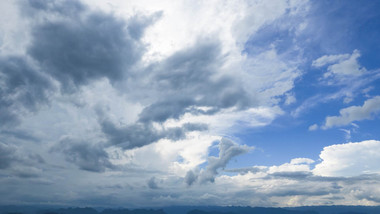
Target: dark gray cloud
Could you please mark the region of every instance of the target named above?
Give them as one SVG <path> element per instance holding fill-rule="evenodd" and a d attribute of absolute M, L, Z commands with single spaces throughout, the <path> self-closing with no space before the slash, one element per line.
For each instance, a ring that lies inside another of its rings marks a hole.
<path fill-rule="evenodd" d="M 162 130 L 156 130 L 151 123 L 138 123 L 130 125 L 118 126 L 107 119 L 100 120 L 101 129 L 108 139 L 111 145 L 117 145 L 125 149 L 131 149 L 141 147 L 155 142 L 159 140 L 164 138 L 176 141 L 177 140 L 184 139 L 187 131 L 194 131 L 199 130 L 201 131 L 207 129 L 207 126 L 196 124 L 187 124 L 183 127 L 179 127 L 169 128 Z"/>
<path fill-rule="evenodd" d="M 200 173 L 200 181 L 201 183 L 210 182 L 214 182 L 215 177 L 218 173 L 217 169 L 224 168 L 230 160 L 234 157 L 247 152 L 251 149 L 249 147 L 240 145 L 232 141 L 225 138 L 222 138 L 219 144 L 219 156 L 217 157 L 210 156 L 208 159 L 208 164 L 205 170 Z"/>
<path fill-rule="evenodd" d="M 66 137 L 59 142 L 52 150 L 52 152 L 60 152 L 64 155 L 66 160 L 77 165 L 80 169 L 88 171 L 97 172 L 103 172 L 107 169 L 115 169 L 115 167 L 109 160 L 108 154 L 101 145 L 97 144 L 91 144 L 90 142 L 80 141 Z"/>
<path fill-rule="evenodd" d="M 40 139 L 27 131 L 14 128 L 12 129 L 8 129 L 0 130 L 0 140 L 4 138 L 4 139 L 8 139 L 8 140 L 12 138 L 18 139 L 24 141 L 34 142 L 38 142 L 39 140 Z"/>
<path fill-rule="evenodd" d="M 206 130 L 206 126 L 191 125 L 159 131 L 153 127 L 152 122 L 163 122 L 170 118 L 178 118 L 186 112 L 201 114 L 213 114 L 221 109 L 235 106 L 239 108 L 245 108 L 253 104 L 252 100 L 239 83 L 232 75 L 217 75 L 219 68 L 224 62 L 226 56 L 222 54 L 219 41 L 202 40 L 192 47 L 177 52 L 161 62 L 154 63 L 138 72 L 133 71 L 135 65 L 139 62 L 146 47 L 140 42 L 146 28 L 160 18 L 162 13 L 158 12 L 150 16 L 134 16 L 128 20 L 121 20 L 110 14 L 91 11 L 84 5 L 78 2 L 70 1 L 45 2 L 36 0 L 32 0 L 23 4 L 23 8 L 27 11 L 26 15 L 37 17 L 44 21 L 36 22 L 31 33 L 31 40 L 27 52 L 39 67 L 40 71 L 58 81 L 64 93 L 74 93 L 79 87 L 101 78 L 107 78 L 112 83 L 124 79 L 132 78 L 145 98 L 150 97 L 148 103 L 139 116 L 138 122 L 131 125 L 120 127 L 105 119 L 99 120 L 100 126 L 112 145 L 118 145 L 126 149 L 140 147 L 155 142 L 160 139 L 165 138 L 176 140 L 184 138 L 187 131 Z M 15 121 L 16 116 L 10 112 L 4 115 L 0 115 L 10 121 Z M 211 110 L 205 111 L 197 110 L 196 106 L 209 106 Z M 31 96 L 31 100 L 36 100 Z"/>
<path fill-rule="evenodd" d="M 61 14 L 65 16 L 69 16 L 71 17 L 78 16 L 79 13 L 84 11 L 86 9 L 84 5 L 78 1 L 72 0 L 64 0 L 48 1 L 48 2 L 41 0 L 29 0 L 27 1 L 21 2 L 20 7 L 22 14 L 29 16 L 33 16 L 37 15 L 42 12 L 44 12 L 57 15 Z"/>
<path fill-rule="evenodd" d="M 125 149 L 131 149 L 141 147 L 155 142 L 159 140 L 164 138 L 176 141 L 185 138 L 186 132 L 191 131 L 202 131 L 207 129 L 207 125 L 203 124 L 193 123 L 186 123 L 181 127 L 167 128 L 162 130 L 158 130 L 153 126 L 151 122 L 138 122 L 134 124 L 121 126 L 114 123 L 108 119 L 103 109 L 98 108 L 97 112 L 102 132 L 106 135 L 110 144 L 118 146 Z"/>
<path fill-rule="evenodd" d="M 182 50 L 176 52 L 162 62 L 152 64 L 146 68 L 142 74 L 141 84 L 138 86 L 141 91 L 136 94 L 143 93 L 141 99 L 147 99 L 144 97 L 149 96 L 149 104 L 142 111 L 139 115 L 138 122 L 132 125 L 121 127 L 116 126 L 107 120 L 99 120 L 103 131 L 108 137 L 112 144 L 116 144 L 126 149 L 134 148 L 144 146 L 163 138 L 174 140 L 183 139 L 187 131 L 206 130 L 208 127 L 202 124 L 186 124 L 182 127 L 167 129 L 163 131 L 156 130 L 152 125 L 153 122 L 162 123 L 171 118 L 178 119 L 187 112 L 194 114 L 213 114 L 217 112 L 221 109 L 235 106 L 241 109 L 246 108 L 255 104 L 254 99 L 248 95 L 239 83 L 233 76 L 225 75 L 216 75 L 217 71 L 223 63 L 225 56 L 221 54 L 220 45 L 217 41 L 202 40 L 192 47 Z M 197 109 L 197 106 L 208 106 L 209 110 L 203 110 Z"/>
<path fill-rule="evenodd" d="M 187 112 L 195 113 L 193 106 L 207 106 L 212 109 L 206 112 L 200 111 L 196 112 L 210 114 L 218 112 L 218 110 L 235 106 L 242 109 L 256 104 L 254 98 L 249 96 L 247 92 L 242 87 L 238 80 L 229 75 L 216 75 L 218 70 L 222 66 L 226 56 L 221 53 L 220 44 L 216 41 L 202 40 L 192 47 L 176 52 L 162 62 L 152 65 L 147 68 L 150 83 L 149 87 L 155 90 L 155 95 L 157 100 L 145 108 L 140 115 L 140 121 L 146 122 L 151 121 L 162 122 L 170 118 L 178 119 L 182 115 Z"/>
<path fill-rule="evenodd" d="M 372 192 L 370 189 L 370 191 L 366 190 L 358 190 L 360 189 L 356 190 L 356 192 L 360 192 L 355 195 L 355 197 L 359 200 L 361 200 L 366 199 L 366 200 L 378 203 L 380 203 L 380 198 L 377 194 L 376 192 Z"/>
<path fill-rule="evenodd" d="M 37 70 L 35 66 L 22 57 L 18 56 L 14 56 L 8 57 L 4 56 L 0 58 L 0 118 L 1 122 L 0 126 L 9 126 L 13 127 L 18 124 L 20 119 L 19 117 L 21 112 L 32 112 L 37 111 L 40 107 L 48 102 L 49 96 L 54 89 L 50 79 L 45 75 Z"/>
<path fill-rule="evenodd" d="M 304 189 L 298 186 L 296 186 L 293 188 L 289 187 L 283 190 L 279 189 L 269 193 L 268 195 L 273 196 L 278 196 L 282 197 L 287 196 L 295 196 L 299 195 L 310 196 L 318 196 L 327 195 L 340 192 L 338 190 L 334 190 L 330 188 L 322 188 L 320 187 L 316 188 L 312 188 Z"/>
<path fill-rule="evenodd" d="M 253 167 L 238 168 L 228 169 L 224 169 L 225 172 L 230 172 L 234 173 L 245 174 L 249 172 L 255 173 L 260 172 L 265 172 L 266 170 L 262 168 L 253 166 Z"/>
<path fill-rule="evenodd" d="M 90 11 L 86 6 L 77 1 L 53 1 L 49 2 L 38 0 L 20 2 L 22 14 L 37 21 L 33 25 L 30 44 L 26 56 L 8 56 L 4 55 L 0 57 L 0 113 L 1 127 L 13 127 L 20 122 L 20 112 L 36 112 L 42 104 L 49 104 L 49 97 L 56 92 L 52 79 L 59 81 L 64 92 L 75 92 L 78 87 L 100 78 L 107 78 L 113 82 L 128 76 L 133 65 L 139 61 L 145 48 L 139 40 L 147 27 L 159 18 L 161 13 L 157 13 L 147 17 L 141 16 L 133 18 L 128 22 L 117 18 L 111 14 Z"/>
<path fill-rule="evenodd" d="M 0 169 L 5 169 L 10 167 L 12 163 L 18 160 L 18 159 L 15 154 L 16 153 L 16 149 L 13 147 L 4 143 L 0 142 Z"/>
<path fill-rule="evenodd" d="M 322 176 L 314 175 L 313 173 L 304 171 L 298 171 L 294 172 L 278 172 L 272 173 L 267 175 L 264 179 L 279 179 L 283 178 L 301 181 L 325 182 L 333 182 L 331 183 L 342 182 L 346 184 L 346 185 L 350 185 L 354 184 L 358 182 L 362 182 L 365 183 L 366 181 L 370 181 L 380 179 L 380 176 L 377 174 L 364 174 L 356 176 L 348 177 L 342 177 Z"/>
<path fill-rule="evenodd" d="M 197 175 L 193 170 L 189 170 L 186 174 L 185 179 L 185 183 L 189 186 L 190 186 L 197 181 L 198 177 L 198 173 Z"/>
<path fill-rule="evenodd" d="M 0 142 L 0 170 L 8 177 L 28 178 L 32 178 L 39 177 L 41 173 L 40 166 L 46 163 L 41 155 L 28 151 L 23 150 L 23 148 L 10 144 Z"/>
<path fill-rule="evenodd" d="M 71 92 L 75 91 L 77 87 L 88 83 L 96 79 L 104 77 L 108 78 L 112 82 L 118 80 L 124 77 L 129 73 L 131 68 L 140 58 L 143 52 L 144 48 L 135 36 L 130 35 L 131 29 L 127 30 L 127 25 L 124 21 L 109 14 L 105 14 L 100 12 L 90 12 L 83 9 L 79 11 L 83 13 L 70 17 L 72 9 L 64 9 L 72 4 L 61 4 L 61 15 L 65 15 L 65 19 L 54 21 L 50 21 L 40 24 L 33 28 L 31 45 L 28 49 L 28 54 L 42 65 L 42 69 L 61 83 L 62 89 L 66 92 Z M 143 31 L 147 24 L 145 23 L 139 25 L 135 23 L 133 29 L 136 31 Z"/>
<path fill-rule="evenodd" d="M 194 104 L 194 102 L 193 98 L 184 98 L 180 97 L 176 98 L 169 98 L 163 97 L 164 101 L 160 101 L 152 104 L 144 109 L 139 116 L 140 121 L 145 123 L 153 121 L 158 122 L 163 122 L 170 118 L 174 118 L 178 119 L 181 115 L 185 113 L 187 107 Z"/>
<path fill-rule="evenodd" d="M 148 187 L 151 189 L 158 189 L 159 188 L 157 184 L 156 179 L 155 177 L 151 177 L 147 182 Z"/>
<path fill-rule="evenodd" d="M 301 180 L 309 178 L 313 176 L 311 172 L 301 171 L 297 171 L 295 172 L 278 172 L 272 173 L 268 176 L 271 176 L 277 178 L 285 178 L 290 179 Z"/>
<path fill-rule="evenodd" d="M 110 144 L 119 146 L 125 149 L 132 149 L 137 147 L 141 147 L 152 143 L 162 138 L 162 135 L 149 124 L 138 124 L 128 125 L 123 127 L 119 127 L 115 125 L 115 124 L 108 120 L 102 120 L 100 123 L 102 131 L 108 139 Z"/>

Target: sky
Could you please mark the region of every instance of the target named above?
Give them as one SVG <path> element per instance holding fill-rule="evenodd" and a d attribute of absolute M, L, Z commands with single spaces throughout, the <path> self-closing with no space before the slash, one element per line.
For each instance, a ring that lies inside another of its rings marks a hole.
<path fill-rule="evenodd" d="M 66 0 L 45 1 L 39 0 L 1 0 L 0 5 L 0 140 L 0 205 L 43 205 L 125 207 L 154 207 L 178 205 L 258 206 L 277 207 L 320 205 L 380 205 L 380 43 L 380 1 L 364 0 L 309 1 L 303 0 L 202 1 L 194 0 L 169 1 L 140 0 L 136 1 Z"/>

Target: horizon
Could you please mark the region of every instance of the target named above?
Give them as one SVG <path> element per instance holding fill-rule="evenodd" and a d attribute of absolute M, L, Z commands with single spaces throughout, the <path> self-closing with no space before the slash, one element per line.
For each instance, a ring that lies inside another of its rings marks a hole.
<path fill-rule="evenodd" d="M 284 0 L 262 1 L 235 0 L 192 1 L 116 0 L 110 1 L 94 0 L 2 0 L 0 4 L 0 155 L 0 206 L 30 204 L 65 204 L 69 206 L 111 207 L 230 206 L 268 207 L 339 206 L 380 206 L 380 1 L 362 0 L 332 1 Z"/>
<path fill-rule="evenodd" d="M 377 214 L 380 210 L 380 206 L 341 206 L 332 205 L 328 206 L 315 206 L 293 207 L 251 207 L 247 206 L 243 207 L 237 206 L 227 206 L 223 207 L 219 206 L 177 206 L 173 207 L 139 208 L 123 208 L 85 207 L 81 208 L 77 207 L 59 207 L 11 206 L 0 206 L 0 213 L 3 214 L 65 214 L 93 214 L 97 213 L 108 214 L 223 214 L 227 213 L 232 214 L 248 214 L 253 212 L 256 213 L 291 214 L 329 214 L 333 213 L 340 214 Z"/>

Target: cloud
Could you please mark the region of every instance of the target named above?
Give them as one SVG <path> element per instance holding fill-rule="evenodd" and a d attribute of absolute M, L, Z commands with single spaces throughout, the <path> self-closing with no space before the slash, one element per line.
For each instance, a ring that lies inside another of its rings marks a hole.
<path fill-rule="evenodd" d="M 290 161 L 290 163 L 286 163 L 279 166 L 273 166 L 269 167 L 268 172 L 270 174 L 276 173 L 291 172 L 309 172 L 310 170 L 310 164 L 314 163 L 314 160 L 313 160 L 306 158 L 295 158 Z"/>
<path fill-rule="evenodd" d="M 197 181 L 198 177 L 198 173 L 197 175 L 193 170 L 189 170 L 186 174 L 185 179 L 185 183 L 189 186 L 190 186 Z"/>
<path fill-rule="evenodd" d="M 99 118 L 99 122 L 102 131 L 106 136 L 110 145 L 116 145 L 124 149 L 131 149 L 145 146 L 158 141 L 161 139 L 169 139 L 175 141 L 177 141 L 185 138 L 187 132 L 196 131 L 202 131 L 207 130 L 207 125 L 199 123 L 187 123 L 180 127 L 170 127 L 168 128 L 162 127 L 159 129 L 150 122 L 144 122 L 146 123 L 139 122 L 129 125 L 122 126 L 114 124 L 110 119 L 106 117 L 104 111 L 99 109 L 98 108 L 97 113 Z"/>
<path fill-rule="evenodd" d="M 331 128 L 337 126 L 344 126 L 350 124 L 355 121 L 358 121 L 372 119 L 380 110 L 380 96 L 376 96 L 376 97 L 369 99 L 364 102 L 363 106 L 351 106 L 340 110 L 340 115 L 338 116 L 330 116 L 326 117 L 325 123 L 323 127 L 321 128 L 326 129 Z"/>
<path fill-rule="evenodd" d="M 16 149 L 13 147 L 4 143 L 0 142 L 0 169 L 5 169 L 10 167 L 12 163 L 18 160 L 18 159 L 15 155 Z"/>
<path fill-rule="evenodd" d="M 328 176 L 353 176 L 362 174 L 367 173 L 380 173 L 380 168 L 378 164 L 380 160 L 380 142 L 375 140 L 369 140 L 360 142 L 332 145 L 324 148 L 320 155 L 322 162 L 316 165 L 314 169 L 313 168 L 313 173 L 317 175 Z"/>
<path fill-rule="evenodd" d="M 0 74 L 1 78 L 0 83 L 0 118 L 2 122 L 0 126 L 9 126 L 13 127 L 20 122 L 20 116 L 26 112 L 35 112 L 42 106 L 48 103 L 51 92 L 55 90 L 53 84 L 49 78 L 38 70 L 30 61 L 20 56 L 2 56 L 0 59 Z"/>
<path fill-rule="evenodd" d="M 92 12 L 78 2 L 68 2 L 64 4 L 56 3 L 49 3 L 45 4 L 40 1 L 31 1 L 31 7 L 37 8 L 39 13 L 44 12 L 50 14 L 58 11 L 59 15 L 63 17 L 36 24 L 31 33 L 31 43 L 27 51 L 30 56 L 42 65 L 42 69 L 61 83 L 61 88 L 66 92 L 72 92 L 79 86 L 87 84 L 93 80 L 105 77 L 114 82 L 130 75 L 132 66 L 139 61 L 143 53 L 144 47 L 139 41 L 146 27 L 150 25 L 157 18 L 136 18 L 127 23 L 123 20 L 112 15 L 100 12 Z"/>
<path fill-rule="evenodd" d="M 213 182 L 215 181 L 215 177 L 218 173 L 217 169 L 224 168 L 227 164 L 232 158 L 241 154 L 243 154 L 249 151 L 254 148 L 243 145 L 239 145 L 232 141 L 225 138 L 222 138 L 219 144 L 219 155 L 218 157 L 214 157 L 212 156 L 208 158 L 208 162 L 207 166 L 204 170 L 200 172 L 199 178 L 201 183 L 209 182 Z"/>
<path fill-rule="evenodd" d="M 0 173 L 4 173 L 11 178 L 15 179 L 19 178 L 24 179 L 35 178 L 40 177 L 42 172 L 41 167 L 46 163 L 43 157 L 36 153 L 30 151 L 26 151 L 22 148 L 18 146 L 4 143 L 0 142 Z"/>
<path fill-rule="evenodd" d="M 61 152 L 64 156 L 66 160 L 77 165 L 80 169 L 93 172 L 103 172 L 107 169 L 115 169 L 115 167 L 109 160 L 108 154 L 101 145 L 97 144 L 92 144 L 94 143 L 84 141 L 80 141 L 67 137 L 60 140 L 58 144 L 53 147 L 51 151 L 54 152 Z"/>
<path fill-rule="evenodd" d="M 326 55 L 321 57 L 317 59 L 312 62 L 312 66 L 317 67 L 323 67 L 323 66 L 339 62 L 346 60 L 350 58 L 350 54 L 341 54 L 339 55 Z M 357 51 L 356 49 L 354 52 Z"/>
<path fill-rule="evenodd" d="M 354 50 L 352 54 L 351 55 L 347 54 L 337 55 L 327 55 L 320 58 L 312 62 L 312 66 L 317 67 L 321 67 L 329 64 L 328 69 L 327 67 L 328 72 L 324 74 L 324 78 L 332 77 L 333 76 L 339 80 L 341 78 L 353 76 L 360 76 L 366 72 L 366 69 L 361 66 L 358 61 L 359 56 L 360 58 L 360 53 L 358 50 Z"/>
<path fill-rule="evenodd" d="M 376 175 L 349 177 L 327 177 L 312 174 L 313 160 L 301 158 L 273 166 L 252 166 L 223 170 L 233 158 L 245 153 L 253 148 L 220 138 L 224 136 L 234 136 L 247 128 L 266 126 L 285 113 L 278 105 L 295 103 L 294 82 L 302 73 L 299 67 L 303 60 L 293 32 L 309 2 L 281 1 L 275 2 L 262 1 L 250 3 L 245 1 L 199 2 L 121 2 L 121 6 L 114 7 L 104 1 L 89 1 L 88 6 L 76 1 L 24 1 L 22 13 L 30 28 L 22 28 L 18 32 L 25 32 L 27 45 L 22 54 L 11 57 L 2 51 L 0 87 L 0 120 L 8 122 L 0 132 L 0 157 L 0 195 L 6 197 L 4 201 L 31 203 L 54 203 L 75 205 L 118 206 L 150 206 L 198 204 L 215 205 L 288 206 L 332 203 L 327 197 L 336 197 L 336 203 L 365 203 L 357 200 L 374 200 L 378 198 L 362 193 L 379 185 Z M 360 54 L 355 51 L 351 54 L 327 56 L 314 64 L 319 68 L 326 66 L 333 79 L 339 76 L 355 76 L 355 71 L 364 71 L 358 62 Z M 361 79 L 349 85 L 356 89 L 369 84 L 377 76 L 373 73 L 360 75 Z M 347 88 L 332 95 L 311 99 L 310 104 L 321 98 L 332 100 L 349 94 L 352 90 Z M 219 155 L 208 157 L 213 142 L 219 142 Z M 55 142 L 55 147 L 49 152 L 49 145 Z M 103 183 L 116 184 L 99 188 Z M 346 74 L 344 69 L 351 69 L 352 74 Z M 26 130 L 24 136 L 17 130 Z M 288 35 L 281 41 L 282 35 Z"/>
<path fill-rule="evenodd" d="M 318 129 L 318 125 L 316 124 L 312 124 L 314 125 L 309 126 L 308 130 L 310 131 L 314 131 Z"/>
<path fill-rule="evenodd" d="M 221 73 L 217 71 L 227 59 L 222 55 L 219 41 L 209 40 L 201 40 L 189 47 L 174 53 L 159 64 L 153 64 L 149 69 L 149 82 L 155 83 L 142 90 L 152 90 L 152 103 L 143 110 L 140 115 L 140 121 L 145 122 L 153 121 L 158 122 L 163 122 L 170 118 L 177 119 L 187 112 L 191 112 L 192 107 L 202 106 L 206 106 L 212 109 L 206 113 L 214 114 L 223 109 L 234 107 L 241 109 L 256 105 L 254 101 L 253 95 L 248 93 L 234 76 Z"/>
<path fill-rule="evenodd" d="M 335 100 L 342 99 L 343 103 L 350 103 L 359 95 L 363 93 L 366 94 L 370 84 L 376 81 L 380 78 L 379 70 L 368 70 L 361 65 L 358 60 L 360 54 L 358 50 L 354 50 L 353 54 L 328 55 L 321 57 L 313 62 L 312 65 L 317 68 L 322 68 L 328 64 L 327 72 L 325 72 L 318 85 L 318 87 L 327 86 L 335 91 L 328 93 L 322 93 L 312 96 L 304 101 L 299 107 L 292 111 L 291 115 L 298 117 L 301 113 L 314 107 L 322 103 L 326 103 Z"/>
<path fill-rule="evenodd" d="M 154 177 L 150 178 L 147 182 L 147 184 L 150 189 L 158 189 L 159 188 L 156 182 L 156 178 Z"/>

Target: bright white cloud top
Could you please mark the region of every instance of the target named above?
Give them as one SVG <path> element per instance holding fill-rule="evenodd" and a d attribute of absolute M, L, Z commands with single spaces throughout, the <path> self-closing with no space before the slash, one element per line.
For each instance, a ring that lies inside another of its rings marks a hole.
<path fill-rule="evenodd" d="M 127 207 L 185 205 L 222 205 L 289 206 L 338 204 L 351 205 L 380 205 L 380 193 L 374 188 L 379 186 L 380 137 L 378 115 L 380 108 L 380 65 L 378 61 L 380 28 L 376 17 L 380 16 L 373 2 L 367 1 L 360 5 L 364 10 L 356 10 L 358 3 L 351 2 L 267 1 L 74 1 L 70 0 L 44 1 L 40 0 L 14 1 L 0 1 L 1 18 L 0 27 L 0 204 L 49 204 L 83 206 L 123 206 Z M 351 16 L 347 11 L 354 11 L 357 16 Z M 327 12 L 325 7 L 338 12 Z"/>

